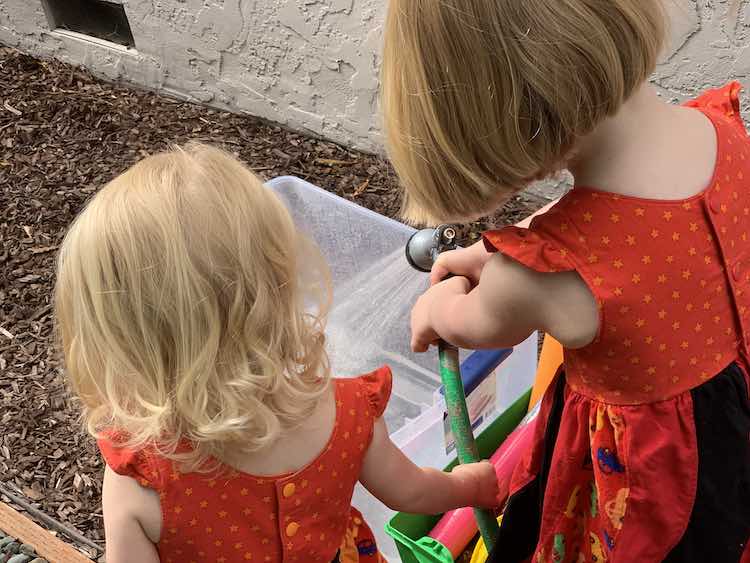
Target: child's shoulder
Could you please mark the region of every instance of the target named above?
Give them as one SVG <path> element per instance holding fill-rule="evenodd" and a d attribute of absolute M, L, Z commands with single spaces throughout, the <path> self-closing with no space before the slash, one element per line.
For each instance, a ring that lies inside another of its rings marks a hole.
<path fill-rule="evenodd" d="M 554 273 L 574 270 L 575 266 L 570 257 L 570 246 L 567 242 L 568 236 L 579 231 L 575 226 L 575 215 L 574 210 L 578 204 L 569 193 L 544 213 L 535 216 L 528 227 L 509 226 L 484 232 L 483 239 L 486 250 L 491 253 L 500 252 L 525 266 L 539 272 Z M 588 216 L 582 217 L 582 221 L 588 221 Z"/>
<path fill-rule="evenodd" d="M 684 103 L 684 106 L 698 109 L 716 116 L 722 117 L 733 125 L 740 128 L 743 133 L 747 133 L 741 115 L 740 93 L 742 89 L 742 85 L 738 81 L 733 81 L 722 87 L 707 90 L 697 97 Z"/>
<path fill-rule="evenodd" d="M 342 404 L 350 409 L 364 406 L 368 414 L 374 418 L 380 418 L 383 414 L 388 403 L 392 389 L 392 374 L 389 366 L 383 366 L 371 372 L 352 378 L 334 378 L 336 389 L 337 398 Z"/>
<path fill-rule="evenodd" d="M 97 444 L 101 454 L 108 467 L 119 475 L 130 477 L 138 481 L 141 486 L 159 490 L 163 484 L 162 477 L 167 471 L 166 464 L 170 463 L 160 456 L 150 447 L 134 448 L 128 446 L 128 435 L 121 431 L 110 429 L 104 431 L 97 439 Z"/>

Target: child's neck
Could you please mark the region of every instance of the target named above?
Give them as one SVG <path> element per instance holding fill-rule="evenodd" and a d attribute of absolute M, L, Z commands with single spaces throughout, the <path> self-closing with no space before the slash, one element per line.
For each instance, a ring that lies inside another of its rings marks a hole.
<path fill-rule="evenodd" d="M 664 102 L 647 82 L 643 84 L 628 100 L 616 115 L 604 121 L 577 144 L 575 159 L 568 165 L 578 185 L 619 194 L 658 199 L 678 199 L 691 196 L 705 188 L 712 175 L 716 156 L 716 136 L 714 128 L 705 116 L 698 112 Z"/>
<path fill-rule="evenodd" d="M 281 434 L 273 444 L 257 452 L 247 453 L 240 450 L 230 451 L 221 459 L 223 463 L 241 472 L 257 476 L 276 477 L 296 472 L 320 455 L 329 441 L 335 426 L 337 413 L 334 385 L 330 385 L 328 390 L 318 401 L 315 409 L 300 428 Z"/>

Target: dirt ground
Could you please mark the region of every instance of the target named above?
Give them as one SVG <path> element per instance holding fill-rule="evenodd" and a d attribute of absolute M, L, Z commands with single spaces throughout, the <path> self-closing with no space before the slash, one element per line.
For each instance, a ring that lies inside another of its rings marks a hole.
<path fill-rule="evenodd" d="M 91 440 L 80 431 L 76 408 L 67 398 L 61 363 L 54 345 L 51 297 L 57 249 L 66 228 L 83 204 L 98 188 L 139 159 L 175 143 L 197 140 L 220 144 L 236 154 L 265 178 L 293 174 L 378 212 L 396 218 L 399 209 L 395 175 L 382 158 L 360 153 L 258 120 L 177 101 L 146 92 L 97 80 L 85 71 L 58 62 L 41 61 L 0 46 L 0 286 L 0 485 L 102 546 L 103 535 L 100 502 L 102 463 Z M 514 222 L 540 206 L 539 199 L 518 197 L 495 219 L 499 225 Z M 463 227 L 464 240 L 472 240 L 490 224 L 489 219 Z"/>

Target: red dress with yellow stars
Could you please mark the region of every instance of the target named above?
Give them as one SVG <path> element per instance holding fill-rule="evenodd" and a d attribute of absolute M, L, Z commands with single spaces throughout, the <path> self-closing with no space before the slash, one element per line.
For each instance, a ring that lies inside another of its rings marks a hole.
<path fill-rule="evenodd" d="M 490 561 L 578 562 L 727 562 L 750 561 L 746 548 L 750 534 L 750 401 L 748 395 L 748 358 L 750 339 L 750 143 L 739 114 L 739 84 L 733 83 L 686 104 L 700 111 L 716 126 L 718 155 L 713 179 L 704 191 L 686 200 L 657 201 L 611 194 L 577 186 L 547 213 L 536 218 L 528 230 L 511 227 L 485 234 L 485 245 L 539 272 L 576 271 L 587 284 L 599 304 L 600 330 L 593 343 L 579 350 L 565 350 L 565 362 L 543 401 L 534 445 L 516 469 L 499 539 Z"/>
<path fill-rule="evenodd" d="M 109 467 L 119 474 L 131 477 L 159 493 L 162 513 L 162 532 L 157 548 L 162 563 L 300 562 L 330 561 L 371 563 L 382 562 L 370 529 L 350 503 L 372 435 L 374 421 L 383 414 L 391 392 L 391 374 L 388 368 L 355 379 L 334 379 L 337 410 L 335 425 L 327 446 L 315 460 L 294 474 L 275 477 L 259 477 L 229 469 L 220 474 L 180 473 L 174 463 L 149 450 L 135 452 L 120 448 L 113 441 L 99 440 L 99 447 Z"/>

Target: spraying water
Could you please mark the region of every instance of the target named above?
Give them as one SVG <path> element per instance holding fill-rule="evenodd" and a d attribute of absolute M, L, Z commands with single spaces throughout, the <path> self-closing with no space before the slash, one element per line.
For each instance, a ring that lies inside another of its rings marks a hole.
<path fill-rule="evenodd" d="M 373 263 L 370 267 L 335 289 L 334 304 L 327 324 L 328 349 L 334 375 L 338 377 L 354 376 L 374 369 L 384 364 L 390 365 L 394 375 L 394 393 L 385 417 L 391 431 L 403 425 L 404 419 L 417 416 L 420 411 L 419 403 L 427 405 L 432 403 L 432 396 L 440 381 L 435 369 L 437 358 L 435 353 L 415 355 L 410 350 L 410 311 L 417 298 L 427 289 L 429 282 L 427 276 L 413 270 L 404 259 L 403 250 L 400 249 Z"/>
<path fill-rule="evenodd" d="M 371 352 L 380 356 L 387 352 L 392 360 L 400 353 L 419 365 L 430 366 L 429 360 L 411 355 L 409 348 L 410 329 L 409 325 L 411 308 L 416 300 L 428 287 L 427 276 L 413 271 L 403 258 L 403 252 L 399 251 L 376 262 L 369 268 L 335 290 L 334 305 L 329 318 L 329 337 L 336 367 L 341 375 L 347 375 L 362 370 L 364 360 L 376 367 L 372 362 L 376 362 L 363 357 L 367 346 Z M 345 346 L 351 350 L 354 341 L 354 354 L 346 353 Z"/>

